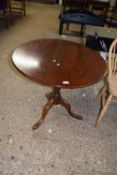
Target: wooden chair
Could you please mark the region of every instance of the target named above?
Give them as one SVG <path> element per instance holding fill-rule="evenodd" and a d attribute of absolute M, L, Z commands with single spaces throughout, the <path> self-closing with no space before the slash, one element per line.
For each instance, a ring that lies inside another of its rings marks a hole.
<path fill-rule="evenodd" d="M 111 102 L 117 102 L 117 101 L 113 99 L 113 97 L 117 97 L 117 39 L 115 39 L 112 43 L 110 47 L 109 52 L 107 67 L 107 74 L 105 83 L 98 96 L 99 97 L 101 97 L 102 104 L 101 109 L 98 116 L 96 121 L 95 123 L 95 127 L 97 127 L 104 116 L 105 112 L 106 112 L 108 107 Z"/>
<path fill-rule="evenodd" d="M 62 0 L 62 10 L 61 14 L 65 12 L 66 10 L 70 10 L 73 9 L 71 10 L 76 9 L 74 10 L 79 9 L 81 10 L 82 9 L 86 9 L 87 4 L 87 0 Z M 69 28 L 69 23 L 67 23 L 66 25 L 66 29 L 68 32 Z"/>
<path fill-rule="evenodd" d="M 104 16 L 108 13 L 110 5 L 109 0 L 102 1 L 100 0 L 90 0 L 90 3 L 91 11 L 95 12 L 93 11 L 98 11 L 96 12 L 100 14 L 99 15 L 103 17 Z"/>
<path fill-rule="evenodd" d="M 25 17 L 26 13 L 26 0 L 17 0 L 13 1 L 15 0 L 10 0 L 11 2 L 11 7 L 12 13 L 13 13 L 17 14 L 15 13 L 22 15 L 24 15 Z"/>
<path fill-rule="evenodd" d="M 72 9 L 70 10 L 64 11 L 64 12 L 60 14 L 59 18 L 60 22 L 59 29 L 59 33 L 61 36 L 62 32 L 63 34 L 64 24 L 70 25 L 68 24 L 76 24 L 81 25 L 81 29 L 80 33 L 81 37 L 84 33 L 85 29 L 85 25 L 89 25 L 102 26 L 103 28 L 104 24 L 104 21 L 99 17 L 93 13 L 87 10 L 83 9 L 84 10 L 76 9 Z"/>

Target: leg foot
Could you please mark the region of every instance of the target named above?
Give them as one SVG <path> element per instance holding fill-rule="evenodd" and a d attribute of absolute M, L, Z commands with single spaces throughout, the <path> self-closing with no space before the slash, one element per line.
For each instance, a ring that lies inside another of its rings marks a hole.
<path fill-rule="evenodd" d="M 71 111 L 71 107 L 69 103 L 64 99 L 61 97 L 59 102 L 60 104 L 61 105 L 65 108 L 70 115 L 74 118 L 82 120 L 83 119 L 82 116 L 78 115 L 79 114 L 74 113 Z"/>
<path fill-rule="evenodd" d="M 100 111 L 95 123 L 95 127 L 97 127 L 104 116 L 105 112 L 106 112 L 109 105 L 111 101 L 112 97 L 112 95 L 110 94 L 106 101 L 104 106 L 102 107 L 101 111 Z"/>
<path fill-rule="evenodd" d="M 45 106 L 43 110 L 42 116 L 41 117 L 36 124 L 33 125 L 32 129 L 35 130 L 39 128 L 39 127 L 43 122 L 46 117 L 48 112 L 50 109 L 54 104 L 54 100 L 52 99 L 48 101 L 48 102 Z"/>

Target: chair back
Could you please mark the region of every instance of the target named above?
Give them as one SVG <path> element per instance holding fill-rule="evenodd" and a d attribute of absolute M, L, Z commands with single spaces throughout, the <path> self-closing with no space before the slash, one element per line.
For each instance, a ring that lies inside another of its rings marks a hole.
<path fill-rule="evenodd" d="M 117 39 L 115 39 L 112 43 L 109 50 L 108 66 L 108 74 L 109 78 L 110 78 L 115 75 L 116 77 L 117 75 Z"/>
<path fill-rule="evenodd" d="M 86 5 L 87 7 L 87 1 L 85 0 L 63 0 L 62 3 L 63 7 L 63 11 L 66 10 L 67 6 L 69 9 L 77 8 L 78 9 L 84 9 L 85 7 Z"/>

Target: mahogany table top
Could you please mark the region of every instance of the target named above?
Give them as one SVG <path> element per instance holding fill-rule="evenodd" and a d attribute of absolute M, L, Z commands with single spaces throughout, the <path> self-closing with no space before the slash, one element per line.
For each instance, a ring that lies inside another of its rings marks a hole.
<path fill-rule="evenodd" d="M 30 41 L 21 45 L 15 49 L 12 56 L 12 60 L 17 69 L 19 70 L 26 76 L 30 79 L 47 86 L 63 88 L 77 88 L 86 87 L 90 85 L 92 85 L 96 83 L 102 79 L 106 71 L 106 64 L 104 60 L 100 57 L 99 53 L 84 46 L 80 44 L 73 42 L 60 39 L 40 39 L 36 40 Z"/>

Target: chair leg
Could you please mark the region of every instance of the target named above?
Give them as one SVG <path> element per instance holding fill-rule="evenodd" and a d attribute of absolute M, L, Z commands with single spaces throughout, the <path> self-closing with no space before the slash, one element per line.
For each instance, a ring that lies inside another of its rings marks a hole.
<path fill-rule="evenodd" d="M 12 2 L 8 1 L 8 5 L 9 13 L 10 21 L 12 25 L 14 24 L 13 19 L 12 12 L 11 3 Z"/>
<path fill-rule="evenodd" d="M 62 35 L 63 31 L 63 24 L 64 23 L 60 22 L 59 29 L 59 35 Z"/>
<path fill-rule="evenodd" d="M 26 14 L 26 6 L 25 2 L 26 4 L 25 0 L 23 0 L 22 5 L 22 9 L 24 17 Z"/>
<path fill-rule="evenodd" d="M 106 88 L 101 97 L 101 105 L 103 108 L 104 104 L 105 106 L 107 94 L 107 90 Z"/>
<path fill-rule="evenodd" d="M 83 23 L 81 26 L 81 28 L 80 35 L 83 36 L 85 31 L 85 27 Z"/>
<path fill-rule="evenodd" d="M 107 89 L 107 87 L 104 83 L 104 85 L 97 96 L 97 100 L 99 100 L 99 99 Z"/>
<path fill-rule="evenodd" d="M 67 23 L 66 25 L 66 29 L 68 32 L 69 28 L 69 23 Z"/>
<path fill-rule="evenodd" d="M 5 28 L 8 29 L 8 16 L 6 8 L 3 12 L 3 15 L 5 19 Z"/>
<path fill-rule="evenodd" d="M 108 107 L 111 101 L 112 97 L 112 95 L 110 94 L 107 99 L 105 104 L 102 108 L 101 111 L 100 111 L 95 123 L 95 127 L 97 127 L 102 119 L 104 115 L 107 110 Z"/>
<path fill-rule="evenodd" d="M 105 103 L 107 95 L 108 95 L 107 86 L 108 85 L 104 84 L 103 88 L 102 88 L 97 96 L 97 100 L 99 100 L 101 97 L 101 107 L 103 107 Z"/>

